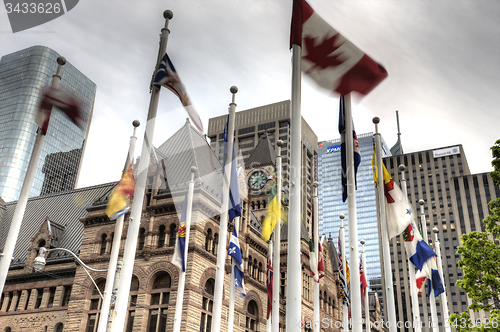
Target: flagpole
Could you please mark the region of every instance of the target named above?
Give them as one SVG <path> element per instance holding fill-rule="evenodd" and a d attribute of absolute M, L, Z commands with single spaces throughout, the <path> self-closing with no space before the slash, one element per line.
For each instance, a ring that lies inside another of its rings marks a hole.
<path fill-rule="evenodd" d="M 127 234 L 123 258 L 123 268 L 121 274 L 116 301 L 115 310 L 117 314 L 115 321 L 112 327 L 112 332 L 122 332 L 124 329 L 128 304 L 130 287 L 133 271 L 142 212 L 148 170 L 150 159 L 151 145 L 153 140 L 160 89 L 160 88 L 153 85 L 151 92 L 150 102 L 140 160 L 138 167 L 137 177 Z M 159 54 L 165 54 L 169 33 L 168 25 L 174 14 L 170 10 L 166 10 L 163 14 L 165 21 L 165 25 L 161 32 Z M 155 68 L 158 68 L 160 58 L 158 59 Z"/>
<path fill-rule="evenodd" d="M 436 306 L 436 298 L 433 293 L 431 288 L 431 293 L 429 297 L 429 301 L 431 309 L 431 321 L 429 322 L 433 332 L 439 332 L 439 330 Z M 417 202 L 420 206 L 420 224 L 422 228 L 422 235 L 426 243 L 429 244 L 429 237 L 427 234 L 427 221 L 425 220 L 425 216 L 424 207 L 425 201 L 422 199 Z M 427 265 L 428 270 L 431 271 L 433 270 Z M 432 284 L 432 278 L 431 281 Z M 429 285 L 426 286 L 429 287 Z M 424 263 L 427 264 L 429 263 Z"/>
<path fill-rule="evenodd" d="M 352 332 L 362 332 L 362 326 L 361 302 L 360 285 L 359 262 L 357 224 L 357 215 L 355 189 L 354 155 L 353 136 L 353 125 L 351 103 L 351 94 L 344 95 L 345 129 L 346 161 L 347 175 L 347 191 L 348 213 L 348 217 L 350 253 L 351 266 L 357 266 L 351 272 L 351 297 L 350 295 L 351 305 Z"/>
<path fill-rule="evenodd" d="M 345 236 L 344 219 L 346 215 L 342 214 L 338 217 L 341 219 L 340 233 L 340 237 L 341 257 L 345 283 L 345 294 L 350 297 L 350 294 L 348 293 L 349 285 L 347 281 L 347 264 L 345 252 Z M 343 303 L 342 322 L 344 332 L 349 332 L 348 303 L 341 302 Z"/>
<path fill-rule="evenodd" d="M 235 296 L 235 277 L 234 268 L 236 265 L 233 259 L 231 259 L 231 271 L 230 292 L 229 310 L 228 319 L 228 332 L 233 332 L 234 318 Z M 240 217 L 235 217 L 234 220 L 234 226 L 238 231 L 239 227 Z"/>
<path fill-rule="evenodd" d="M 227 235 L 229 200 L 229 194 L 231 178 L 231 173 L 233 158 L 232 154 L 233 150 L 235 110 L 235 95 L 238 91 L 237 86 L 233 86 L 229 89 L 232 94 L 232 101 L 229 108 L 229 120 L 227 138 L 227 146 L 226 165 L 224 165 L 223 197 L 221 210 L 219 236 L 219 241 L 217 257 L 217 262 L 215 283 L 214 296 L 213 320 L 212 331 L 221 331 L 221 320 L 224 278 L 225 274 L 225 267 Z"/>
<path fill-rule="evenodd" d="M 371 328 L 371 323 L 369 313 L 369 306 L 368 291 L 368 287 L 367 287 L 363 289 L 364 293 L 364 305 L 365 321 L 366 329 L 365 327 L 365 332 L 370 332 Z M 364 246 L 365 242 L 366 241 L 362 240 L 360 242 L 362 246 L 362 254 L 361 252 L 362 260 L 362 266 L 364 274 L 366 279 L 367 272 L 366 261 L 366 254 Z"/>
<path fill-rule="evenodd" d="M 187 200 L 185 222 L 186 231 L 185 238 L 184 258 L 186 266 L 186 271 L 180 270 L 179 275 L 178 287 L 177 294 L 174 321 L 173 332 L 179 332 L 181 328 L 183 299 L 184 297 L 185 281 L 187 269 L 188 250 L 189 244 L 189 238 L 191 221 L 192 209 L 194 186 L 194 177 L 197 170 L 196 166 L 192 166 L 190 170 L 191 172 L 191 177 L 188 186 Z"/>
<path fill-rule="evenodd" d="M 117 271 L 117 264 L 119 253 L 124 221 L 124 214 L 122 214 L 116 221 L 113 241 L 110 255 L 105 287 L 101 309 L 100 317 L 104 318 L 99 320 L 97 332 L 108 331 L 111 329 L 112 322 L 114 315 L 114 310 L 110 309 L 112 293 L 113 289 L 119 285 L 115 285 L 115 275 Z M 128 171 L 133 159 L 137 137 L 136 136 L 137 128 L 140 124 L 139 120 L 134 120 L 132 124 L 134 128 L 133 130 L 133 134 L 130 138 L 129 150 L 127 156 L 127 160 L 125 164 L 124 173 Z"/>
<path fill-rule="evenodd" d="M 436 250 L 438 270 L 440 275 L 443 279 L 443 293 L 441 293 L 442 310 L 443 316 L 443 323 L 446 332 L 451 332 L 451 327 L 450 327 L 448 307 L 447 299 L 446 290 L 442 265 L 441 253 L 440 248 L 440 242 L 438 236 L 439 231 L 435 226 L 432 230 L 435 235 L 435 250 Z"/>
<path fill-rule="evenodd" d="M 390 247 L 387 228 L 386 211 L 384 201 L 384 189 L 383 170 L 381 150 L 381 141 L 380 134 L 378 131 L 378 124 L 380 120 L 377 116 L 372 120 L 375 125 L 375 144 L 377 167 L 378 187 L 377 192 L 379 199 L 380 218 L 379 223 L 381 228 L 382 250 L 383 255 L 382 259 L 384 267 L 384 274 L 386 289 L 384 303 L 387 307 L 389 331 L 392 332 L 396 332 L 397 330 L 396 314 L 394 296 L 393 282 L 390 252 Z"/>
<path fill-rule="evenodd" d="M 4 247 L 2 256 L 0 260 L 0 294 L 3 294 L 3 290 L 13 256 L 13 254 L 20 230 L 23 217 L 25 212 L 31 189 L 38 165 L 45 136 L 40 128 L 37 128 L 36 136 L 34 145 L 18 200 L 15 209 L 10 226 L 8 235 Z M 60 76 L 62 67 L 66 63 L 66 59 L 61 56 L 57 58 L 58 67 L 56 73 L 52 78 L 52 88 L 57 89 L 62 76 Z"/>
<path fill-rule="evenodd" d="M 274 244 L 273 275 L 273 296 L 272 300 L 273 305 L 272 310 L 272 332 L 279 332 L 280 314 L 280 255 L 281 247 L 280 249 L 281 241 L 281 192 L 282 170 L 282 164 L 281 149 L 283 145 L 283 140 L 279 140 L 276 143 L 277 147 L 276 169 L 276 198 L 279 205 L 277 218 L 278 220 L 274 230 Z"/>
<path fill-rule="evenodd" d="M 431 316 L 430 326 L 431 326 L 433 332 L 439 332 L 437 312 L 435 297 L 431 288 L 429 299 L 430 304 Z M 424 207 L 425 201 L 422 199 L 420 199 L 419 202 L 421 214 L 421 224 L 424 241 L 428 244 L 429 243 L 428 238 L 426 221 L 425 216 Z M 428 271 L 432 271 L 431 267 L 427 264 Z M 429 285 L 426 286 L 429 287 Z"/>
<path fill-rule="evenodd" d="M 301 152 L 301 69 L 300 65 L 301 53 L 301 47 L 296 44 L 292 44 L 292 70 L 291 115 L 290 164 L 291 168 L 290 181 L 290 203 L 288 223 L 287 272 L 286 316 L 286 332 L 300 332 L 301 308 L 302 297 L 301 292 L 302 288 L 300 248 L 301 216 Z"/>
<path fill-rule="evenodd" d="M 408 260 L 408 269 L 410 281 L 410 295 L 413 319 L 413 330 L 416 332 L 421 332 L 420 318 L 420 314 L 418 296 L 418 291 L 416 285 L 416 270 L 414 265 Z M 399 170 L 401 173 L 401 186 L 404 197 L 407 199 L 408 195 L 407 192 L 407 188 L 405 176 L 405 165 L 399 165 Z"/>
<path fill-rule="evenodd" d="M 313 207 L 314 237 L 314 255 L 318 256 L 317 263 L 318 261 L 318 279 L 319 277 L 319 263 L 320 259 L 319 254 L 319 227 L 318 220 L 319 222 L 318 213 L 319 209 L 318 204 L 318 182 L 314 181 L 312 185 L 314 189 L 313 203 Z M 317 283 L 314 279 L 313 282 L 313 314 L 314 328 L 314 332 L 320 332 L 320 314 L 319 291 L 319 278 Z"/>
<path fill-rule="evenodd" d="M 271 239 L 268 244 L 268 251 L 269 259 L 271 259 L 271 265 L 272 267 L 273 248 L 273 242 Z M 271 311 L 271 316 L 266 322 L 266 332 L 272 332 L 272 313 Z M 230 331 L 228 328 L 228 332 L 232 332 L 232 328 Z M 272 298 L 270 303 L 271 305 L 272 303 Z M 274 275 L 273 277 L 273 282 L 274 280 Z M 280 226 L 278 225 L 277 225 L 278 227 Z M 273 272 L 274 274 L 274 269 Z M 269 306 L 269 303 L 268 304 Z"/>

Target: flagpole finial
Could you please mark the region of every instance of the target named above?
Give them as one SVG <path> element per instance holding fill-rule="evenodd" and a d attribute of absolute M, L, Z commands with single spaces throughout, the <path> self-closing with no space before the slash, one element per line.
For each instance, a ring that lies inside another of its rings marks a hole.
<path fill-rule="evenodd" d="M 360 244 L 363 245 L 365 244 L 365 241 L 364 240 L 360 240 Z"/>
<path fill-rule="evenodd" d="M 376 124 L 380 123 L 380 118 L 378 117 L 374 117 L 372 120 L 373 123 Z"/>
<path fill-rule="evenodd" d="M 314 181 L 312 185 L 314 188 L 318 187 L 319 185 L 320 184 L 316 181 Z"/>
<path fill-rule="evenodd" d="M 230 92 L 234 94 L 238 92 L 238 88 L 235 86 L 231 86 L 230 91 Z"/>
<path fill-rule="evenodd" d="M 279 140 L 275 143 L 280 147 L 282 147 L 284 142 L 281 140 Z"/>
<path fill-rule="evenodd" d="M 405 167 L 406 168 L 404 164 L 400 164 L 399 167 L 399 171 L 401 172 L 405 171 Z"/>
<path fill-rule="evenodd" d="M 190 168 L 191 173 L 195 173 L 197 171 L 197 167 L 193 166 Z"/>
<path fill-rule="evenodd" d="M 57 58 L 57 63 L 62 66 L 65 65 L 67 61 L 66 61 L 65 57 L 61 56 Z"/>
<path fill-rule="evenodd" d="M 435 227 L 431 230 L 435 233 L 438 233 L 439 231 L 437 227 Z"/>
<path fill-rule="evenodd" d="M 339 217 L 339 218 L 343 220 L 345 217 L 345 215 L 344 214 L 340 214 Z"/>
<path fill-rule="evenodd" d="M 422 199 L 421 198 L 418 202 L 419 205 L 423 206 L 425 203 L 426 202 Z"/>
<path fill-rule="evenodd" d="M 132 125 L 136 128 L 140 126 L 140 121 L 138 120 L 134 120 L 132 123 Z"/>
<path fill-rule="evenodd" d="M 163 15 L 165 19 L 169 19 L 169 20 L 173 18 L 173 12 L 170 10 L 165 10 L 163 13 Z"/>

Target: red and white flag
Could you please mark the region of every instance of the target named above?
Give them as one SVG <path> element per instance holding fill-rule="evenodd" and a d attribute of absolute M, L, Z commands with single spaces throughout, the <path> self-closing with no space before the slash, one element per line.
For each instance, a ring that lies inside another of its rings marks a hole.
<path fill-rule="evenodd" d="M 52 107 L 55 106 L 65 113 L 76 125 L 82 128 L 83 112 L 78 101 L 74 98 L 61 90 L 50 87 L 43 93 L 41 103 L 35 119 L 36 124 L 40 128 L 43 135 L 46 135 L 51 114 Z"/>
<path fill-rule="evenodd" d="M 322 251 L 322 244 L 325 238 L 325 235 L 323 235 L 318 245 L 318 278 L 317 282 L 325 275 L 324 262 Z"/>
<path fill-rule="evenodd" d="M 345 95 L 355 91 L 365 96 L 389 75 L 387 71 L 334 29 L 317 14 L 305 0 L 294 0 L 293 7 L 290 46 L 296 44 L 302 47 L 301 65 L 302 71 L 315 80 L 317 84 L 341 95 Z"/>

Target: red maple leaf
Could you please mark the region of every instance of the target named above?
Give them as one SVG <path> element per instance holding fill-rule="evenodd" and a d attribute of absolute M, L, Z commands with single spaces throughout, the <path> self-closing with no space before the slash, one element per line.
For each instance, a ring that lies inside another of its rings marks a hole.
<path fill-rule="evenodd" d="M 336 42 L 340 36 L 338 33 L 331 37 L 327 38 L 323 35 L 323 40 L 319 43 L 316 44 L 315 41 L 319 38 L 315 38 L 310 36 L 304 36 L 304 43 L 308 53 L 304 58 L 316 64 L 308 70 L 311 71 L 316 67 L 320 67 L 322 69 L 329 67 L 335 67 L 343 63 L 344 61 L 339 60 L 339 56 L 344 52 L 341 52 L 335 55 L 332 55 L 333 52 L 343 45 Z"/>

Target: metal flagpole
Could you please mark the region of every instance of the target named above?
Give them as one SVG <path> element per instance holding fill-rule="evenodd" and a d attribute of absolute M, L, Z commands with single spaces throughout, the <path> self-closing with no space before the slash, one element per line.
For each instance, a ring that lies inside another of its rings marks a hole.
<path fill-rule="evenodd" d="M 192 208 L 193 201 L 194 183 L 194 177 L 197 170 L 196 166 L 192 166 L 190 170 L 191 172 L 191 178 L 188 187 L 185 224 L 186 230 L 185 239 L 184 258 L 186 266 L 186 270 L 184 273 L 181 269 L 179 273 L 179 278 L 175 311 L 173 332 L 179 332 L 181 327 L 183 299 L 184 297 L 185 281 L 187 269 L 188 250 L 189 244 L 189 238 L 191 222 Z"/>
<path fill-rule="evenodd" d="M 408 259 L 408 269 L 410 281 L 410 294 L 413 319 L 412 318 L 413 326 L 413 330 L 416 332 L 421 332 L 420 315 L 418 296 L 418 291 L 416 285 L 416 270 L 414 265 Z M 399 165 L 399 170 L 401 173 L 401 187 L 405 198 L 408 198 L 407 192 L 407 188 L 405 176 L 405 165 Z"/>
<path fill-rule="evenodd" d="M 273 248 L 273 242 L 271 239 L 268 244 L 268 249 L 269 253 L 268 254 L 271 261 L 271 265 L 272 267 Z M 272 313 L 271 311 L 271 316 L 266 322 L 266 332 L 272 332 Z M 275 228 L 280 226 L 278 221 L 278 225 L 275 226 Z M 230 331 L 228 328 L 228 332 L 232 332 L 232 328 Z M 273 276 L 273 281 L 274 279 L 274 275 Z M 274 273 L 274 269 L 273 272 Z M 267 287 L 267 284 L 266 285 Z"/>
<path fill-rule="evenodd" d="M 435 297 L 431 289 L 431 293 L 429 297 L 430 306 L 431 314 L 431 321 L 429 322 L 433 332 L 439 332 L 437 312 Z M 429 243 L 428 239 L 427 228 L 424 209 L 425 202 L 422 198 L 419 202 L 421 213 L 421 224 L 424 241 L 427 243 Z M 432 271 L 429 263 L 425 263 L 427 264 L 428 271 Z M 429 285 L 426 286 L 429 287 Z"/>
<path fill-rule="evenodd" d="M 273 275 L 273 292 L 272 323 L 272 332 L 279 332 L 280 316 L 280 261 L 281 229 L 281 194 L 282 172 L 282 165 L 281 148 L 283 145 L 283 140 L 278 140 L 276 143 L 278 147 L 277 149 L 276 168 L 276 199 L 279 204 L 278 215 L 277 217 L 278 221 L 274 231 L 274 244 Z"/>
<path fill-rule="evenodd" d="M 291 103 L 291 112 L 290 167 L 291 171 L 290 176 L 290 204 L 288 221 L 287 274 L 286 315 L 286 332 L 299 332 L 301 328 L 301 306 L 302 298 L 301 294 L 302 288 L 300 246 L 301 218 L 301 190 L 302 186 L 301 175 L 301 148 L 302 144 L 301 139 L 301 68 L 300 64 L 301 54 L 301 47 L 295 43 L 292 47 L 292 80 Z"/>
<path fill-rule="evenodd" d="M 347 176 L 347 190 L 349 238 L 349 255 L 351 262 L 351 266 L 356 267 L 351 270 L 351 294 L 350 298 L 351 302 L 352 332 L 362 332 L 362 326 L 361 301 L 360 286 L 359 263 L 357 224 L 357 212 L 356 207 L 355 184 L 354 161 L 353 130 L 353 126 L 351 104 L 351 94 L 344 95 L 345 129 L 346 162 Z"/>
<path fill-rule="evenodd" d="M 122 332 L 124 329 L 128 304 L 130 287 L 134 264 L 141 218 L 150 157 L 151 146 L 154 133 L 160 88 L 153 85 L 152 88 L 146 126 L 140 160 L 138 167 L 137 177 L 128 229 L 123 258 L 123 268 L 121 274 L 115 308 L 117 314 L 115 320 L 112 325 L 112 332 Z M 163 14 L 165 21 L 165 25 L 161 32 L 159 54 L 155 68 L 157 69 L 161 59 L 161 55 L 165 53 L 169 34 L 168 25 L 174 14 L 169 10 L 166 10 Z"/>
<path fill-rule="evenodd" d="M 365 327 L 365 332 L 370 332 L 371 328 L 371 324 L 369 312 L 369 303 L 368 292 L 368 288 L 367 286 L 364 290 L 364 305 L 365 323 L 366 329 Z M 362 266 L 365 277 L 365 279 L 367 274 L 366 259 L 366 255 L 364 246 L 365 242 L 366 241 L 362 240 L 360 242 L 362 246 L 362 254 L 361 252 L 362 258 Z"/>
<path fill-rule="evenodd" d="M 346 215 L 342 214 L 338 217 L 341 219 L 340 234 L 340 246 L 342 263 L 343 267 L 344 279 L 346 283 L 345 288 L 345 293 L 350 297 L 351 293 L 348 293 L 349 288 L 349 284 L 347 280 L 347 264 L 345 252 L 345 236 L 344 219 Z M 342 310 L 342 324 L 344 332 L 349 332 L 348 303 L 343 303 Z"/>
<path fill-rule="evenodd" d="M 228 318 L 228 332 L 233 332 L 234 318 L 235 295 L 235 278 L 234 269 L 236 265 L 233 259 L 231 259 L 231 272 L 230 293 L 229 309 Z M 239 227 L 240 217 L 235 217 L 234 220 L 234 226 L 236 229 L 239 234 Z"/>
<path fill-rule="evenodd" d="M 390 253 L 390 248 L 387 229 L 387 225 L 385 203 L 384 186 L 381 147 L 380 133 L 378 131 L 378 124 L 380 120 L 377 116 L 372 120 L 375 125 L 375 146 L 377 166 L 378 184 L 377 194 L 379 198 L 380 219 L 379 221 L 381 229 L 381 233 L 380 236 L 382 240 L 382 259 L 384 267 L 384 274 L 386 289 L 386 295 L 384 299 L 384 303 L 387 307 L 389 331 L 392 332 L 397 332 L 396 312 L 395 307 L 393 283 Z"/>
<path fill-rule="evenodd" d="M 443 287 L 444 291 L 441 295 L 442 308 L 443 318 L 443 323 L 446 332 L 451 332 L 451 328 L 449 320 L 449 316 L 447 298 L 443 272 L 441 255 L 440 246 L 440 242 L 438 236 L 439 231 L 435 226 L 432 230 L 435 235 L 435 250 L 436 250 L 438 270 L 440 275 L 443 279 Z"/>
<path fill-rule="evenodd" d="M 315 181 L 312 185 L 314 189 L 313 204 L 314 214 L 313 218 L 314 226 L 314 250 L 313 254 L 317 256 L 318 268 L 318 275 L 319 273 L 319 263 L 320 259 L 318 255 L 319 255 L 319 227 L 318 220 L 319 222 L 318 213 L 319 209 L 318 204 L 318 182 Z M 313 282 L 313 314 L 314 328 L 314 332 L 320 332 L 320 316 L 319 293 L 319 278 L 317 283 L 314 279 Z"/>
<path fill-rule="evenodd" d="M 40 157 L 45 136 L 40 128 L 38 127 L 35 141 L 24 180 L 12 219 L 10 226 L 8 235 L 4 246 L 2 258 L 0 260 L 0 294 L 2 294 L 5 283 L 9 270 L 13 254 L 21 226 L 23 217 L 26 209 L 27 203 Z M 62 76 L 60 76 L 62 67 L 66 62 L 66 60 L 63 56 L 57 58 L 58 67 L 56 73 L 52 78 L 52 88 L 57 89 Z"/>
<path fill-rule="evenodd" d="M 110 310 L 110 306 L 113 288 L 118 287 L 114 285 L 115 281 L 115 275 L 117 271 L 117 265 L 123 228 L 124 219 L 124 215 L 121 215 L 116 221 L 111 253 L 110 252 L 109 265 L 106 280 L 105 291 L 104 291 L 100 317 L 108 317 L 105 319 L 100 319 L 99 322 L 97 331 L 100 332 L 110 330 L 114 315 L 113 310 Z M 134 155 L 137 137 L 136 136 L 137 127 L 141 124 L 137 119 L 132 122 L 134 129 L 130 141 L 129 149 L 127 157 L 128 158 L 125 165 L 124 172 L 127 172 L 132 162 Z"/>
<path fill-rule="evenodd" d="M 227 141 L 227 149 L 226 164 L 224 167 L 223 197 L 221 210 L 219 236 L 219 243 L 217 255 L 217 262 L 215 283 L 214 296 L 213 320 L 212 331 L 221 331 L 221 320 L 224 278 L 225 274 L 225 262 L 227 251 L 226 245 L 227 241 L 227 228 L 228 220 L 229 196 L 231 177 L 231 168 L 233 160 L 233 145 L 234 133 L 235 111 L 235 95 L 238 91 L 237 86 L 233 86 L 229 89 L 232 94 L 232 101 L 229 108 L 229 119 Z"/>

